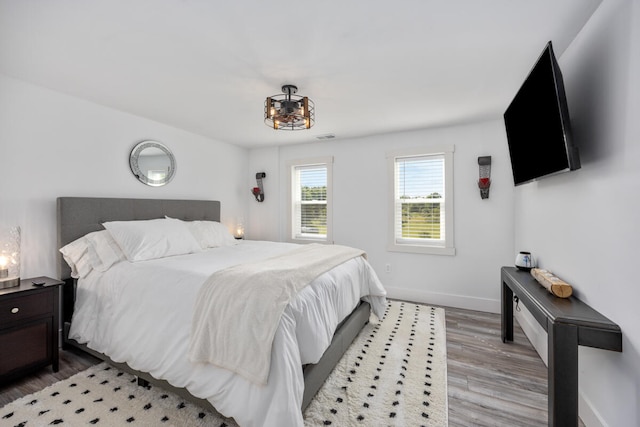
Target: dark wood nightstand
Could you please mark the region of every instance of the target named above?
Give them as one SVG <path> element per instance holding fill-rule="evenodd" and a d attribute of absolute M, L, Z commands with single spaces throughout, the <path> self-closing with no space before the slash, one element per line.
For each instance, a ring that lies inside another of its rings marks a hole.
<path fill-rule="evenodd" d="M 11 380 L 27 372 L 52 364 L 53 372 L 57 372 L 59 367 L 58 336 L 60 305 L 59 288 L 64 282 L 46 277 L 37 277 L 21 280 L 20 285 L 12 288 L 0 289 L 0 384 Z M 39 286 L 34 286 L 34 282 L 43 284 Z"/>

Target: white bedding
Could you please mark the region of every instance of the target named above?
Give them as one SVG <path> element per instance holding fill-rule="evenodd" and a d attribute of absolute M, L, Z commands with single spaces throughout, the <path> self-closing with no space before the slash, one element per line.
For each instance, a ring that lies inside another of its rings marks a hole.
<path fill-rule="evenodd" d="M 283 312 L 300 291 L 316 278 L 351 259 L 365 255 L 362 250 L 339 245 L 308 244 L 274 257 L 259 261 L 241 264 L 218 271 L 210 276 L 201 287 L 198 295 L 193 317 L 189 351 L 190 361 L 204 362 L 228 369 L 257 384 L 266 385 L 268 380 L 273 340 Z M 253 351 L 247 352 L 247 347 Z"/>
<path fill-rule="evenodd" d="M 237 264 L 271 257 L 292 249 L 294 244 L 254 241 L 244 241 L 239 245 L 212 249 L 199 253 L 133 263 L 119 262 L 103 273 L 94 270 L 79 282 L 76 304 L 69 337 L 111 357 L 115 362 L 126 362 L 134 369 L 147 372 L 176 386 L 187 388 L 194 396 L 207 399 L 224 415 L 234 417 L 241 426 L 303 426 L 301 406 L 304 383 L 301 366 L 308 363 L 317 363 L 330 342 L 337 324 L 351 312 L 361 298 L 369 302 L 375 314 L 381 317 L 385 306 L 385 291 L 370 265 L 363 258 L 355 258 L 322 275 L 301 291 L 285 309 L 274 339 L 269 380 L 266 386 L 259 386 L 229 371 L 204 363 L 193 363 L 188 360 L 189 333 L 195 301 L 201 285 L 214 271 Z"/>

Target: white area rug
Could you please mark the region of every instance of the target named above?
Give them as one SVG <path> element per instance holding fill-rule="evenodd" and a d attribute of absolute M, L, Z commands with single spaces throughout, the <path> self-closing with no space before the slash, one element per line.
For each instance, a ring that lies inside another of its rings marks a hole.
<path fill-rule="evenodd" d="M 390 300 L 383 321 L 377 325 L 373 320 L 364 328 L 334 370 L 305 412 L 306 426 L 446 426 L 448 422 L 446 354 L 446 331 L 444 309 Z"/>
<path fill-rule="evenodd" d="M 305 426 L 447 426 L 446 347 L 444 309 L 390 300 L 384 319 L 379 323 L 373 319 L 361 332 L 305 412 Z M 64 381 L 59 382 L 41 391 L 17 400 L 0 409 L 0 426 L 22 427 L 60 425 L 72 426 L 89 425 L 118 426 L 202 426 L 233 427 L 237 425 L 234 421 L 185 401 L 156 387 L 138 387 L 135 378 L 103 363 L 90 368 Z"/>

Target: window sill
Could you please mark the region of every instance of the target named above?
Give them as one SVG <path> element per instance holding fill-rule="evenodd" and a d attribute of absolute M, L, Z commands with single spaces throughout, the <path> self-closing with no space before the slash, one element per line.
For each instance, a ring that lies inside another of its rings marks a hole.
<path fill-rule="evenodd" d="M 438 255 L 455 256 L 455 247 L 448 247 L 428 246 L 424 245 L 394 244 L 390 244 L 387 248 L 388 251 L 395 252 L 417 253 L 426 254 Z"/>
<path fill-rule="evenodd" d="M 304 244 L 314 243 L 327 244 L 333 244 L 333 241 L 325 239 L 300 238 L 291 238 L 287 241 L 291 243 Z"/>

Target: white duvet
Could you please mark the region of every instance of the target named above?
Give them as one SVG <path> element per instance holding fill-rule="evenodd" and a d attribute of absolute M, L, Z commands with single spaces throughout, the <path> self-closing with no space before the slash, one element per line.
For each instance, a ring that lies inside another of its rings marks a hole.
<path fill-rule="evenodd" d="M 194 396 L 207 399 L 225 416 L 233 417 L 242 427 L 261 426 L 302 426 L 303 364 L 317 363 L 330 343 L 337 324 L 352 311 L 360 299 L 369 301 L 376 316 L 381 316 L 385 306 L 385 292 L 371 266 L 361 257 L 353 259 L 322 275 L 301 291 L 285 309 L 274 339 L 269 379 L 266 386 L 257 385 L 229 371 L 204 363 L 193 363 L 188 360 L 189 337 L 194 305 L 200 287 L 213 272 L 230 266 L 274 256 L 292 249 L 293 244 L 243 240 L 239 245 L 212 249 L 199 253 L 132 263 L 120 262 L 104 273 L 94 271 L 79 282 L 75 309 L 69 336 L 118 362 L 126 362 L 134 369 L 144 371 L 177 387 L 185 387 Z"/>

